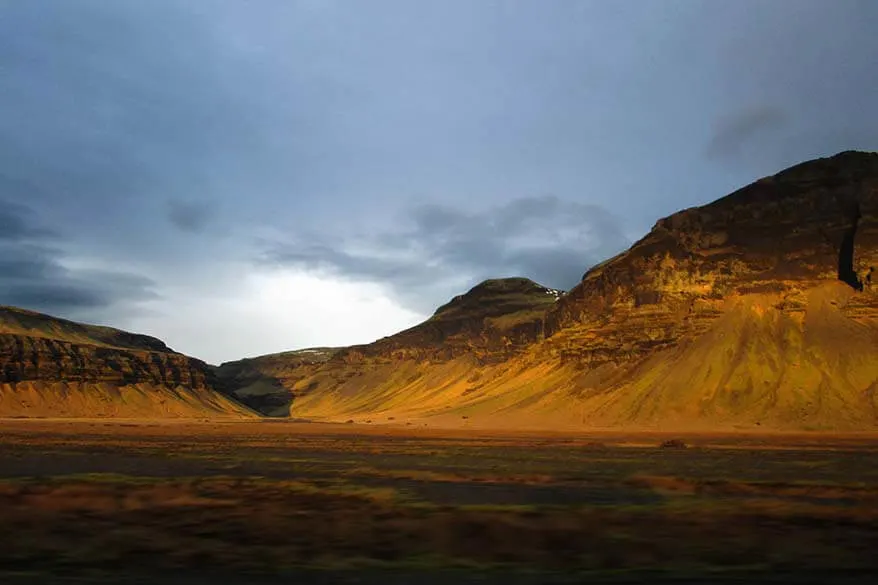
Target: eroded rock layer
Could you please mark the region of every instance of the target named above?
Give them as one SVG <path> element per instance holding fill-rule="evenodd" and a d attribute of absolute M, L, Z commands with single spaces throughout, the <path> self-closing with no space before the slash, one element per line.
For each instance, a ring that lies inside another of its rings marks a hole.
<path fill-rule="evenodd" d="M 761 180 L 711 204 L 680 212 L 659 221 L 649 234 L 624 253 L 592 269 L 547 318 L 547 335 L 562 334 L 553 346 L 561 347 L 563 356 L 589 364 L 626 361 L 676 344 L 679 339 L 702 333 L 723 311 L 727 300 L 749 295 L 770 294 L 779 296 L 779 308 L 789 314 L 803 311 L 806 290 L 823 283 L 841 281 L 863 294 L 850 301 L 869 315 L 876 307 L 871 285 L 873 267 L 878 265 L 878 154 L 847 152 L 831 158 L 805 163 Z"/>
<path fill-rule="evenodd" d="M 251 416 L 248 410 L 213 390 L 213 372 L 202 361 L 174 352 L 157 339 L 104 327 L 85 325 L 11 307 L 1 307 L 0 312 L 0 416 L 125 416 L 132 417 L 155 416 Z"/>

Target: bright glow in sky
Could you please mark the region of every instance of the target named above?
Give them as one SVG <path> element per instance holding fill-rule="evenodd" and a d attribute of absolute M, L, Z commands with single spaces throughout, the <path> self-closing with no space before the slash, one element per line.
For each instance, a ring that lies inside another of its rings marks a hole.
<path fill-rule="evenodd" d="M 148 312 L 128 318 L 122 317 L 121 324 L 127 329 L 159 336 L 175 350 L 203 356 L 216 363 L 223 361 L 225 356 L 237 359 L 303 347 L 324 346 L 339 346 L 370 342 L 379 337 L 391 334 L 416 324 L 423 316 L 399 306 L 378 284 L 349 282 L 330 277 L 314 275 L 295 271 L 244 274 L 242 288 L 229 295 L 222 291 L 196 298 L 185 291 L 168 294 Z M 241 335 L 248 335 L 247 353 L 241 353 Z M 261 324 L 262 335 L 252 335 L 253 323 Z"/>

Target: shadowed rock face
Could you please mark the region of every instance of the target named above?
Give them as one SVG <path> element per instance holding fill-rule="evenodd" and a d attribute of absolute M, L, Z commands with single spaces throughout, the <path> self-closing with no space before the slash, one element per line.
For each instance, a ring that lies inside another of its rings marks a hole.
<path fill-rule="evenodd" d="M 214 369 L 216 376 L 218 389 L 265 416 L 278 417 L 286 417 L 290 415 L 290 406 L 293 400 L 293 395 L 289 389 L 307 371 L 312 370 L 325 363 L 338 352 L 340 348 L 309 348 L 223 363 Z"/>
<path fill-rule="evenodd" d="M 0 312 L 0 382 L 49 381 L 97 382 L 125 385 L 145 382 L 173 386 L 180 385 L 195 388 L 208 388 L 212 375 L 202 361 L 174 352 L 158 339 L 109 328 L 81 324 L 11 307 L 1 307 Z"/>
<path fill-rule="evenodd" d="M 545 316 L 563 294 L 560 290 L 546 288 L 526 278 L 507 278 L 484 281 L 436 310 L 430 319 L 409 329 L 370 344 L 351 347 L 337 353 L 333 358 L 351 363 L 366 358 L 440 360 L 447 360 L 462 356 L 471 356 L 482 362 L 501 361 L 514 355 L 529 344 L 542 337 Z"/>
<path fill-rule="evenodd" d="M 203 362 L 186 356 L 168 351 L 154 351 L 126 349 L 71 343 L 67 341 L 5 334 L 0 334 L 0 382 L 10 383 L 28 381 L 66 381 L 107 383 L 120 385 L 146 383 L 195 388 L 209 388 L 212 376 Z"/>
<path fill-rule="evenodd" d="M 878 154 L 845 152 L 833 157 L 807 162 L 758 181 L 709 205 L 685 210 L 658 221 L 652 231 L 625 252 L 587 271 L 579 285 L 565 295 L 555 295 L 523 279 L 488 281 L 443 306 L 425 323 L 374 343 L 338 350 L 321 363 L 288 366 L 274 387 L 293 395 L 291 414 L 325 420 L 426 419 L 432 423 L 541 428 L 626 427 L 698 428 L 873 429 L 878 425 L 878 295 L 872 281 L 878 260 Z"/>
<path fill-rule="evenodd" d="M 27 404 L 31 404 L 43 416 L 62 413 L 66 416 L 97 416 L 87 408 L 72 406 L 76 402 L 83 404 L 91 400 L 85 394 L 98 387 L 103 394 L 109 389 L 136 386 L 146 394 L 142 398 L 139 391 L 137 408 L 127 408 L 120 404 L 107 411 L 123 416 L 160 416 L 165 413 L 200 415 L 222 413 L 241 415 L 245 411 L 213 391 L 214 374 L 205 363 L 173 351 L 158 339 L 105 327 L 86 325 L 12 307 L 0 307 L 0 415 L 28 415 Z M 34 394 L 26 404 L 17 400 L 25 390 Z M 150 407 L 149 395 L 152 389 L 156 397 L 155 409 Z M 70 404 L 57 404 L 56 410 L 50 403 L 54 400 Z M 181 403 L 174 406 L 165 406 L 169 400 Z"/>

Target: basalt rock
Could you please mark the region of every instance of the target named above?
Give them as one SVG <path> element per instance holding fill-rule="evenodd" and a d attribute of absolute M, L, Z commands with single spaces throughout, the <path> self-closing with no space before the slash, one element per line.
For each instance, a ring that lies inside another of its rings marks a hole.
<path fill-rule="evenodd" d="M 101 411 L 116 416 L 160 416 L 164 414 L 201 416 L 214 414 L 245 415 L 247 411 L 214 391 L 214 374 L 204 362 L 173 351 L 158 339 L 105 327 L 86 325 L 12 307 L 0 307 L 0 415 L 79 416 L 98 416 L 81 405 L 90 403 L 89 392 L 99 394 L 122 388 L 137 388 L 137 407 L 127 408 L 123 401 Z M 27 392 L 31 397 L 22 402 L 21 395 Z M 155 397 L 154 405 L 149 399 Z"/>
<path fill-rule="evenodd" d="M 859 292 L 871 287 L 874 268 L 878 263 L 878 153 L 845 152 L 830 158 L 804 163 L 758 181 L 709 205 L 685 210 L 658 221 L 650 233 L 624 253 L 589 270 L 581 281 L 546 318 L 546 336 L 557 336 L 552 345 L 563 358 L 594 366 L 609 361 L 617 364 L 639 358 L 704 332 L 723 314 L 726 300 L 763 293 L 778 297 L 778 308 L 786 314 L 801 314 L 805 305 L 805 291 L 825 282 L 839 281 Z M 875 294 L 852 296 L 845 308 L 849 315 L 878 313 Z"/>

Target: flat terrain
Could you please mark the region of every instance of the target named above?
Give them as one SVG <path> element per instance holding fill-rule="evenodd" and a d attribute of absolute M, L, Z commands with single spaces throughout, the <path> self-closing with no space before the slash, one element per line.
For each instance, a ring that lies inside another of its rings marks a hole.
<path fill-rule="evenodd" d="M 878 436 L 861 434 L 689 434 L 597 432 L 589 434 L 509 433 L 366 425 L 333 425 L 268 421 L 231 422 L 103 420 L 69 421 L 0 419 L 0 579 L 5 583 L 337 583 L 641 583 L 824 583 L 871 583 L 878 565 Z M 689 448 L 659 448 L 660 442 L 680 438 Z"/>

